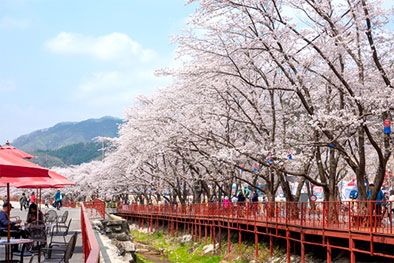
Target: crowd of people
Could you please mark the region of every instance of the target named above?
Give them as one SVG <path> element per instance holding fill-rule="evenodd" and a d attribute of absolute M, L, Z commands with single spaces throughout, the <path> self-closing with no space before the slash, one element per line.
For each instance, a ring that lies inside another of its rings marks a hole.
<path fill-rule="evenodd" d="M 20 206 L 20 211 L 27 210 L 27 214 L 25 222 L 22 228 L 22 219 L 17 219 L 13 221 L 10 221 L 10 227 L 13 231 L 11 233 L 13 237 L 17 238 L 24 237 L 24 232 L 23 228 L 27 228 L 29 225 L 33 224 L 37 225 L 44 224 L 44 215 L 41 210 L 38 210 L 37 199 L 33 191 L 29 197 L 23 192 L 19 200 Z M 14 208 L 11 203 L 8 205 L 8 198 L 4 198 L 2 209 L 0 211 L 0 236 L 7 235 L 8 221 L 8 209 Z M 62 206 L 63 202 L 62 202 L 64 195 L 59 189 L 54 196 L 54 201 L 51 205 L 59 210 Z M 45 207 L 49 209 L 49 201 L 48 198 L 45 202 Z"/>
<path fill-rule="evenodd" d="M 392 203 L 389 201 L 394 201 L 394 191 L 393 189 L 388 192 L 382 193 L 384 192 L 380 189 L 375 200 L 377 202 L 376 203 L 374 207 L 375 213 L 378 215 L 382 215 L 382 217 L 386 216 L 391 220 L 392 217 L 391 214 L 394 213 L 394 203 L 390 204 Z M 374 186 L 375 185 L 371 183 L 369 185 L 367 200 L 371 200 L 372 198 L 371 197 Z"/>

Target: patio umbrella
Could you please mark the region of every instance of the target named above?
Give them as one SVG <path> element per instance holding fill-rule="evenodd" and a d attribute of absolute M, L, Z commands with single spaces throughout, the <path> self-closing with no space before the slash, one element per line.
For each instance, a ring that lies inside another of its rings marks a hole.
<path fill-rule="evenodd" d="M 24 159 L 31 159 L 36 157 L 34 156 L 29 154 L 23 151 L 18 149 L 15 147 L 10 145 L 8 141 L 7 141 L 5 145 L 1 146 L 0 147 L 0 153 L 5 153 Z"/>
<path fill-rule="evenodd" d="M 9 189 L 10 183 L 23 177 L 28 178 L 32 181 L 36 180 L 41 177 L 49 177 L 48 170 L 41 167 L 37 165 L 8 153 L 0 152 L 0 183 L 3 183 L 7 185 L 8 209 L 8 217 L 7 240 L 9 243 L 10 237 L 10 193 Z M 9 256 L 9 253 L 6 254 Z M 9 258 L 6 259 L 9 260 Z"/>
<path fill-rule="evenodd" d="M 37 189 L 37 193 L 40 188 L 38 202 L 40 210 L 41 208 L 41 190 L 45 188 L 63 188 L 64 186 L 71 185 L 75 185 L 75 183 L 69 180 L 65 177 L 53 171 L 48 171 L 49 177 L 43 178 L 39 178 L 39 180 L 33 180 L 35 181 L 27 180 L 23 179 L 25 178 L 19 178 L 17 183 L 15 180 L 12 184 L 12 186 L 19 188 L 33 188 Z M 37 210 L 37 220 L 38 218 L 38 208 Z"/>
<path fill-rule="evenodd" d="M 19 177 L 21 178 L 14 178 L 12 179 L 11 186 L 13 186 L 19 188 L 60 188 L 69 185 L 75 185 L 75 183 L 69 180 L 65 177 L 53 171 L 48 171 L 48 177 L 44 177 L 36 178 L 33 182 L 31 179 L 27 178 Z M 2 181 L 0 177 L 0 179 L 0 188 Z"/>
<path fill-rule="evenodd" d="M 18 177 L 49 177 L 48 170 L 40 166 L 20 158 L 8 153 L 0 152 L 0 178 L 7 177 L 13 178 Z"/>

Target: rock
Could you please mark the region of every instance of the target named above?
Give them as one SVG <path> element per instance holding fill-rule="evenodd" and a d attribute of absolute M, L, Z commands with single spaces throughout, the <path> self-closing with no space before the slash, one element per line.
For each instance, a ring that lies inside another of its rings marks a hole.
<path fill-rule="evenodd" d="M 130 252 L 134 253 L 136 250 L 134 243 L 130 242 L 132 241 L 126 241 L 128 242 L 123 242 L 123 244 L 122 244 L 124 248 L 127 253 Z"/>
<path fill-rule="evenodd" d="M 111 230 L 114 232 L 118 233 L 122 232 L 122 226 L 113 226 L 115 227 L 111 227 Z"/>
<path fill-rule="evenodd" d="M 256 263 L 256 260 L 252 260 L 248 263 Z"/>
<path fill-rule="evenodd" d="M 135 254 L 136 250 L 135 244 L 131 242 L 132 238 L 130 234 L 130 230 L 127 221 L 119 217 L 115 216 L 111 216 L 111 220 L 105 220 L 101 222 L 96 222 L 97 224 L 97 228 L 100 228 L 100 223 L 101 223 L 102 228 L 101 232 L 107 235 L 118 250 L 118 254 L 123 257 L 124 261 L 121 262 L 132 262 L 132 263 L 136 262 L 136 258 Z"/>
<path fill-rule="evenodd" d="M 121 217 L 111 214 L 109 215 L 111 219 L 111 220 L 118 221 L 127 221 Z"/>
<path fill-rule="evenodd" d="M 180 241 L 181 243 L 185 243 L 191 240 L 192 238 L 192 236 L 190 235 L 186 235 L 182 236 L 182 237 Z"/>
<path fill-rule="evenodd" d="M 134 263 L 137 262 L 136 259 L 136 255 L 134 254 L 126 254 L 124 257 L 124 262 Z"/>
<path fill-rule="evenodd" d="M 106 226 L 116 226 L 121 225 L 124 223 L 121 221 L 110 220 L 106 222 Z"/>
<path fill-rule="evenodd" d="M 125 233 L 113 233 L 107 236 L 110 237 L 108 238 L 114 239 L 118 241 L 130 241 L 131 239 L 129 235 Z"/>
<path fill-rule="evenodd" d="M 103 223 L 99 220 L 93 220 L 92 222 L 92 226 L 95 227 L 96 227 L 100 230 L 104 228 L 104 227 Z"/>
<path fill-rule="evenodd" d="M 209 244 L 211 245 L 207 245 L 203 247 L 203 253 L 206 254 L 211 253 L 209 252 L 215 251 L 215 248 L 213 244 Z"/>

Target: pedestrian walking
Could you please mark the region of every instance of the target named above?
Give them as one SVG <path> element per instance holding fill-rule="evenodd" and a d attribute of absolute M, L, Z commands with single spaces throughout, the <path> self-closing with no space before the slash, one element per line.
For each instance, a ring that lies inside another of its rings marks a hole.
<path fill-rule="evenodd" d="M 252 197 L 251 201 L 252 203 L 252 209 L 253 213 L 257 213 L 258 211 L 258 196 L 257 191 L 254 191 Z"/>
<path fill-rule="evenodd" d="M 27 208 L 27 199 L 25 193 L 22 193 L 22 195 L 20 199 L 20 210 L 22 211 L 24 207 L 25 211 Z"/>
<path fill-rule="evenodd" d="M 62 201 L 63 195 L 59 189 L 55 194 L 54 199 L 55 197 L 55 206 L 57 209 L 58 211 L 62 206 Z"/>
<path fill-rule="evenodd" d="M 377 202 L 372 203 L 373 207 L 376 211 L 375 210 L 376 215 L 380 215 L 382 211 L 382 207 L 384 199 L 384 195 L 382 191 L 383 190 L 379 190 L 378 194 L 376 198 L 376 200 Z M 373 192 L 374 185 L 372 182 L 370 185 L 369 183 L 369 188 L 367 200 L 369 200 L 374 201 L 372 200 L 371 200 L 372 190 Z"/>
<path fill-rule="evenodd" d="M 237 203 L 243 204 L 246 200 L 246 199 L 242 191 L 238 194 Z"/>
<path fill-rule="evenodd" d="M 391 208 L 391 213 L 394 213 L 394 190 L 390 190 L 390 194 L 389 199 L 390 203 L 389 201 Z"/>
<path fill-rule="evenodd" d="M 387 216 L 391 222 L 391 214 L 389 198 L 389 194 L 386 192 L 384 195 L 384 202 L 382 204 L 382 216 L 384 219 L 387 212 Z"/>
<path fill-rule="evenodd" d="M 31 203 L 36 203 L 35 191 L 34 193 L 33 191 L 30 198 L 30 203 L 33 204 Z"/>
<path fill-rule="evenodd" d="M 225 196 L 225 199 L 223 201 L 223 206 L 226 210 L 228 208 L 230 204 L 230 200 L 229 200 L 228 196 Z"/>

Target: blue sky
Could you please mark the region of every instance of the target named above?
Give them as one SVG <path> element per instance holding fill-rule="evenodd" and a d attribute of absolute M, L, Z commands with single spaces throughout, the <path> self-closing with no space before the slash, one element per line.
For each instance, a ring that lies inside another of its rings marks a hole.
<path fill-rule="evenodd" d="M 0 105 L 0 144 L 37 129 L 45 128 L 64 121 L 77 121 L 109 115 L 123 118 L 124 108 L 132 104 L 133 98 L 141 94 L 152 94 L 157 87 L 165 85 L 170 80 L 161 78 L 153 78 L 153 72 L 157 69 L 174 64 L 175 45 L 170 45 L 170 35 L 178 34 L 184 26 L 188 16 L 195 11 L 196 4 L 185 6 L 186 0 L 118 0 L 114 1 L 94 0 L 73 1 L 29 0 L 0 0 L 0 94 L 2 103 Z"/>
<path fill-rule="evenodd" d="M 174 65 L 175 46 L 170 44 L 170 35 L 178 34 L 185 25 L 187 18 L 196 9 L 197 3 L 185 6 L 185 0 L 0 0 L 0 121 L 0 145 L 7 139 L 11 141 L 21 135 L 65 121 L 77 121 L 109 115 L 122 118 L 125 107 L 131 105 L 136 96 L 142 94 L 152 94 L 156 88 L 168 84 L 170 79 L 153 77 L 153 72 L 161 67 Z M 383 0 L 385 7 L 393 7 L 392 0 Z"/>

